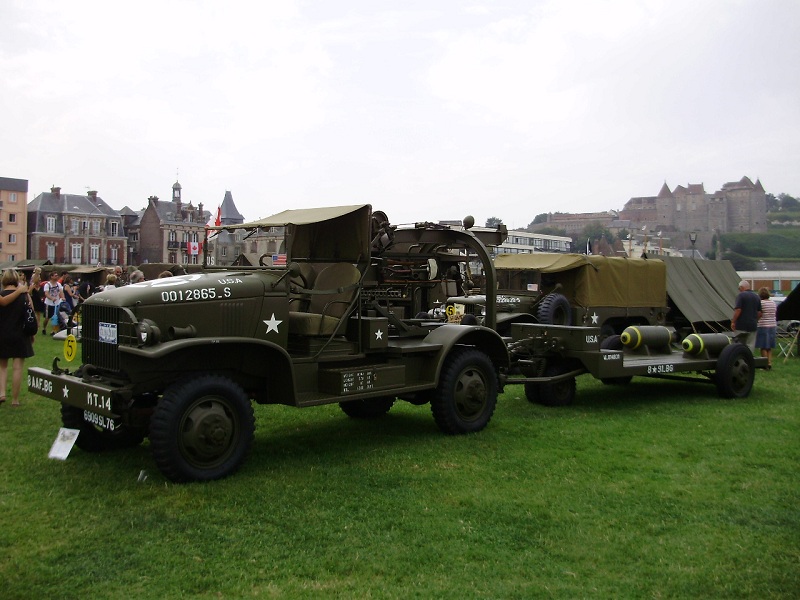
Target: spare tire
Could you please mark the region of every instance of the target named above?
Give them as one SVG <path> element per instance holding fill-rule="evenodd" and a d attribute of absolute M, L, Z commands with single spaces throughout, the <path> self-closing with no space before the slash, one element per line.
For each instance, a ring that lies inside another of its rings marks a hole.
<path fill-rule="evenodd" d="M 549 293 L 539 304 L 536 315 L 539 323 L 557 325 L 572 325 L 572 317 L 570 304 L 567 298 L 561 294 L 555 293 Z"/>

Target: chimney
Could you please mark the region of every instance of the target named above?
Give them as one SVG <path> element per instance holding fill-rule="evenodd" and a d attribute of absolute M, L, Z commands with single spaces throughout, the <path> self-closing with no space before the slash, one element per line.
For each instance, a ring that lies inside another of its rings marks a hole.
<path fill-rule="evenodd" d="M 59 187 L 55 186 L 51 187 L 51 193 L 56 199 L 60 198 L 60 194 L 61 188 Z"/>
<path fill-rule="evenodd" d="M 150 196 L 148 199 L 150 205 L 157 207 L 158 203 L 158 199 L 159 200 L 157 196 Z"/>
<path fill-rule="evenodd" d="M 88 191 L 88 197 L 92 202 L 96 204 L 97 202 L 97 194 L 98 192 L 94 190 L 90 190 L 92 191 Z"/>

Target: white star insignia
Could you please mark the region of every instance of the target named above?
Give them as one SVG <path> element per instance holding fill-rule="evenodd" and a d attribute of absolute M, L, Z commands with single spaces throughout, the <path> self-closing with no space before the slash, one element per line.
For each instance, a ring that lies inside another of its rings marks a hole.
<path fill-rule="evenodd" d="M 274 312 L 270 320 L 264 320 L 263 322 L 267 325 L 267 329 L 266 333 L 273 331 L 279 333 L 278 327 L 282 322 L 282 320 L 276 320 Z"/>
<path fill-rule="evenodd" d="M 595 312 L 591 317 L 593 325 L 598 323 L 598 316 Z"/>
<path fill-rule="evenodd" d="M 375 332 L 376 337 L 376 341 L 381 340 L 382 340 L 383 333 L 380 329 Z"/>
<path fill-rule="evenodd" d="M 69 397 L 69 388 L 65 385 L 62 390 L 62 394 L 65 399 Z"/>

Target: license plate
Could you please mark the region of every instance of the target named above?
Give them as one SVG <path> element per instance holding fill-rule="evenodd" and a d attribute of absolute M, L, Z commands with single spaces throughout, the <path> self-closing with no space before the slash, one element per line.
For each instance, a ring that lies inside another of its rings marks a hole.
<path fill-rule="evenodd" d="M 83 418 L 87 422 L 103 430 L 114 431 L 116 427 L 114 419 L 86 410 L 84 410 Z"/>
<path fill-rule="evenodd" d="M 113 323 L 99 322 L 99 341 L 104 343 L 117 344 L 117 324 Z"/>

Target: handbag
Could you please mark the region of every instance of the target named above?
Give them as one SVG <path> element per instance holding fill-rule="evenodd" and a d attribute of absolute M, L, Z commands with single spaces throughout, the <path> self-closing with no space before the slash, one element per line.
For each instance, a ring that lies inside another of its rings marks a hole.
<path fill-rule="evenodd" d="M 38 330 L 38 322 L 36 314 L 29 300 L 26 304 L 26 309 L 23 324 L 23 334 L 26 336 L 33 336 L 37 334 Z"/>

